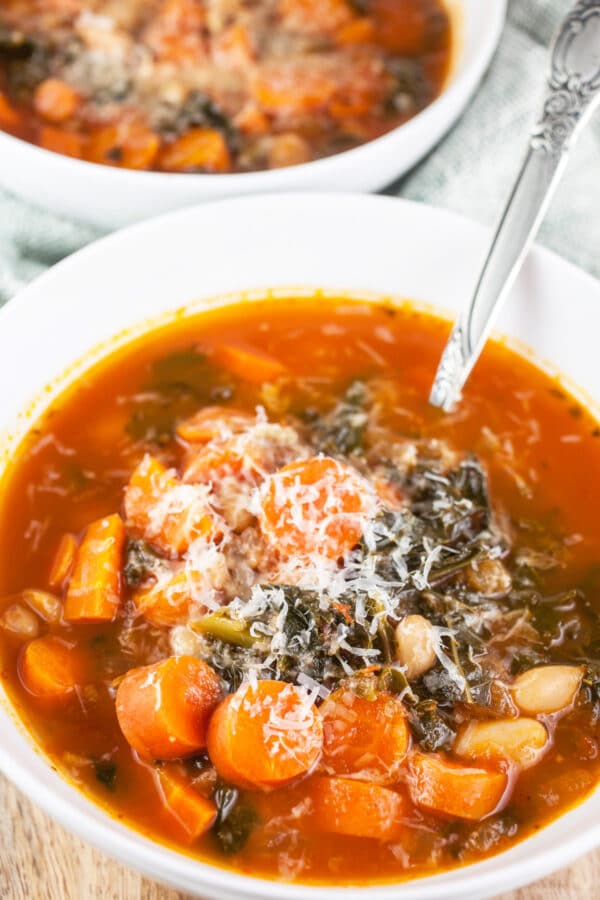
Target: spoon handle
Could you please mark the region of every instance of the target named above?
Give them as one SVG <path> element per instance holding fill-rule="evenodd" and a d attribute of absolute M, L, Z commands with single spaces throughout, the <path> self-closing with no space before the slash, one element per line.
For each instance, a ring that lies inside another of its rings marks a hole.
<path fill-rule="evenodd" d="M 460 398 L 462 389 L 481 352 L 502 304 L 514 282 L 567 164 L 570 149 L 600 100 L 600 0 L 579 0 L 561 25 L 555 41 L 542 118 L 530 137 L 526 157 L 496 232 L 469 308 L 460 315 L 452 331 L 440 362 L 430 395 L 431 404 L 451 412 Z"/>

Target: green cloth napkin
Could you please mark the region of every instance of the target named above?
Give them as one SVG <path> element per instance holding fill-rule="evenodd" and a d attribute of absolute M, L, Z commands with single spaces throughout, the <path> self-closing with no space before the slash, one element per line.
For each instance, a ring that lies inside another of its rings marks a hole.
<path fill-rule="evenodd" d="M 526 137 L 540 110 L 541 98 L 548 61 L 547 48 L 557 23 L 569 8 L 572 0 L 510 0 L 508 20 L 499 50 L 479 92 L 451 133 L 419 166 L 387 191 L 396 195 L 449 208 L 491 225 L 500 213 L 523 156 Z M 69 221 L 27 204 L 7 193 L 0 192 L 0 304 L 48 267 L 100 235 L 100 230 Z M 583 136 L 574 153 L 570 167 L 541 231 L 540 240 L 562 255 L 597 275 L 600 271 L 600 124 L 595 122 Z"/>

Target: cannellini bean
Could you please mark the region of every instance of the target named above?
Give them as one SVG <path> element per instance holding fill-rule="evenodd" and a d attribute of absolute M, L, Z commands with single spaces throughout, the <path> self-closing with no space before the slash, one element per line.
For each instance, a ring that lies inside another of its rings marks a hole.
<path fill-rule="evenodd" d="M 186 625 L 177 625 L 170 630 L 170 645 L 173 654 L 177 656 L 185 655 L 196 656 L 202 656 L 202 652 L 205 648 L 202 636 L 195 633 Z"/>
<path fill-rule="evenodd" d="M 468 585 L 471 589 L 487 596 L 500 596 L 506 594 L 511 589 L 512 583 L 511 576 L 501 561 L 494 559 L 485 559 L 472 562 L 465 572 Z"/>
<path fill-rule="evenodd" d="M 62 616 L 62 601 L 56 596 L 48 592 L 34 589 L 23 590 L 21 594 L 22 600 L 36 613 L 44 620 L 51 623 L 56 623 L 60 621 Z"/>
<path fill-rule="evenodd" d="M 0 618 L 0 627 L 25 640 L 29 640 L 36 637 L 39 633 L 40 627 L 40 623 L 37 617 L 31 610 L 19 603 L 15 603 L 7 608 Z"/>
<path fill-rule="evenodd" d="M 517 706 L 522 712 L 533 715 L 558 712 L 570 706 L 574 700 L 580 686 L 583 675 L 583 667 L 563 665 L 550 665 L 533 668 L 518 676 L 513 683 L 511 690 L 512 696 Z"/>
<path fill-rule="evenodd" d="M 542 723 L 530 718 L 520 718 L 470 722 L 462 727 L 457 736 L 453 749 L 457 755 L 468 759 L 479 760 L 505 759 L 525 769 L 535 765 L 543 753 L 548 743 L 548 734 Z"/>
<path fill-rule="evenodd" d="M 436 663 L 435 642 L 433 627 L 429 620 L 420 615 L 408 615 L 397 626 L 395 631 L 396 643 L 396 656 L 401 665 L 405 667 L 406 677 L 410 680 L 417 679 L 431 668 Z"/>

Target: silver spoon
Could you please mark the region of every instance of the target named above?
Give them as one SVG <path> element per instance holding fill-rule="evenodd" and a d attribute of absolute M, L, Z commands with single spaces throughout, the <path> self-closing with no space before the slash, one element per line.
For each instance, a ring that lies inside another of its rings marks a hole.
<path fill-rule="evenodd" d="M 460 400 L 462 390 L 483 348 L 500 308 L 515 280 L 566 166 L 571 148 L 595 109 L 600 105 L 600 0 L 579 0 L 561 24 L 552 52 L 550 73 L 542 118 L 530 137 L 527 155 L 499 224 L 470 305 L 457 319 L 442 355 L 430 395 L 430 404 L 451 412 Z"/>

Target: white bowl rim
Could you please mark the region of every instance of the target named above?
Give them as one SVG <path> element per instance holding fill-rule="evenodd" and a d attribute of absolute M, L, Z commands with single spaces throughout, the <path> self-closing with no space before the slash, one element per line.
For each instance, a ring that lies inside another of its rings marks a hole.
<path fill-rule="evenodd" d="M 486 31 L 469 66 L 462 71 L 450 73 L 449 80 L 443 87 L 441 92 L 431 103 L 409 120 L 379 137 L 353 148 L 297 165 L 251 172 L 240 172 L 216 174 L 144 171 L 107 166 L 57 153 L 0 130 L 0 140 L 15 145 L 26 145 L 29 152 L 46 158 L 50 153 L 56 163 L 91 173 L 99 170 L 110 173 L 105 176 L 120 179 L 128 178 L 131 185 L 143 187 L 163 185 L 168 180 L 170 184 L 190 182 L 207 186 L 217 186 L 227 192 L 235 192 L 243 180 L 244 188 L 253 191 L 285 189 L 290 170 L 301 175 L 308 171 L 325 176 L 334 170 L 338 160 L 352 160 L 356 163 L 367 162 L 371 153 L 377 154 L 380 148 L 384 148 L 398 140 L 399 134 L 406 135 L 407 142 L 413 130 L 426 126 L 441 104 L 450 103 L 469 84 L 476 85 L 484 75 L 496 48 L 505 22 L 508 0 L 493 0 L 489 27 Z M 457 13 L 451 9 L 456 2 L 462 5 L 463 0 L 445 0 L 460 28 L 460 18 L 465 14 L 461 8 Z M 454 60 L 454 69 L 459 64 L 463 50 L 460 46 L 458 58 Z"/>
<path fill-rule="evenodd" d="M 199 881 L 198 888 L 217 889 L 230 892 L 213 896 L 279 900 L 364 900 L 367 892 L 376 900 L 429 900 L 432 896 L 457 899 L 463 896 L 485 898 L 497 893 L 498 871 L 481 871 L 481 867 L 495 862 L 510 870 L 510 878 L 503 881 L 503 890 L 524 885 L 552 873 L 600 845 L 600 820 L 580 834 L 573 828 L 560 847 L 534 853 L 537 842 L 559 822 L 567 820 L 574 810 L 569 811 L 511 849 L 480 862 L 452 869 L 437 875 L 419 877 L 412 880 L 337 887 L 324 884 L 300 884 L 243 875 L 182 854 L 148 838 L 134 828 L 124 826 L 67 780 L 54 773 L 53 780 L 56 785 L 69 786 L 69 797 L 62 798 L 58 789 L 46 784 L 18 759 L 10 757 L 0 741 L 0 771 L 47 813 L 70 831 L 74 831 L 92 845 L 126 864 L 174 886 L 181 887 L 183 875 L 188 885 Z M 39 300 L 39 291 L 52 284 L 62 270 L 81 263 L 98 252 L 108 251 L 126 235 L 143 235 L 144 231 L 167 227 L 179 219 L 193 218 L 197 213 L 207 214 L 213 206 L 201 204 L 171 212 L 136 224 L 101 239 L 70 256 L 36 279 L 0 310 L 0 330 L 23 305 L 34 309 Z M 490 234 L 483 226 L 452 212 L 396 198 L 355 194 L 340 195 L 333 193 L 297 194 L 285 194 L 242 197 L 215 201 L 219 207 L 252 206 L 259 203 L 288 205 L 307 202 L 339 204 L 394 205 L 423 214 L 426 210 L 444 220 L 447 227 L 479 234 Z M 598 293 L 599 285 L 596 279 L 546 249 L 536 246 L 532 252 L 531 260 L 559 266 Z M 48 760 L 18 718 L 14 709 L 7 710 L 16 728 L 26 734 L 28 742 L 49 766 Z M 510 853 L 525 842 L 532 849 L 531 858 L 513 861 Z M 75 810 L 70 801 L 71 791 L 85 799 L 86 811 Z M 450 884 L 443 894 L 439 893 L 444 876 L 460 876 L 460 882 Z M 153 858 L 159 850 L 161 854 L 161 875 L 156 874 Z M 575 809 L 588 804 L 600 794 L 600 785 L 592 795 Z M 104 813 L 98 820 L 91 811 Z"/>

